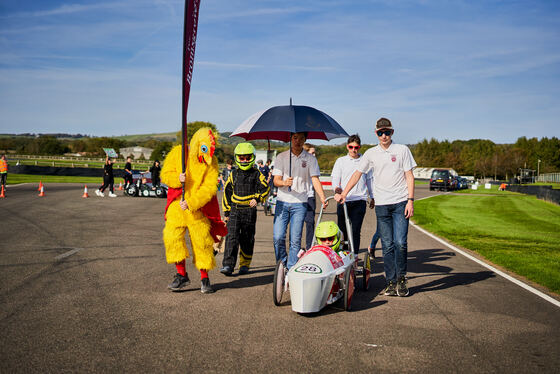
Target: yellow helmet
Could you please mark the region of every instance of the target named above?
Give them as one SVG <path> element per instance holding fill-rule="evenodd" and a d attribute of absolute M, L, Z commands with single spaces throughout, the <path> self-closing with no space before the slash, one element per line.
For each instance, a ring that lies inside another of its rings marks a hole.
<path fill-rule="evenodd" d="M 327 245 L 323 243 L 328 239 L 332 239 L 332 244 L 328 245 L 328 246 L 335 251 L 337 251 L 340 245 L 342 235 L 340 229 L 334 221 L 325 221 L 318 224 L 315 231 L 315 235 L 319 244 L 323 245 Z"/>

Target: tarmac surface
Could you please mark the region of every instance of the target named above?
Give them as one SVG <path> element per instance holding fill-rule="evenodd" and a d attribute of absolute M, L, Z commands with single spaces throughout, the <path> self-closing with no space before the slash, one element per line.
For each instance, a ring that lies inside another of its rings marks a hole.
<path fill-rule="evenodd" d="M 186 292 L 173 293 L 166 289 L 175 274 L 174 266 L 166 264 L 162 239 L 164 199 L 132 197 L 98 198 L 90 185 L 90 199 L 82 198 L 83 184 L 46 184 L 44 197 L 38 197 L 36 183 L 7 187 L 7 199 L 0 199 L 0 345 L 1 349 L 0 372 L 84 372 L 277 373 L 347 373 L 398 372 L 515 373 L 560 372 L 560 308 L 455 252 L 411 226 L 409 230 L 409 298 L 378 296 L 384 284 L 381 260 L 376 261 L 370 289 L 354 294 L 351 312 L 345 312 L 340 305 L 329 306 L 314 315 L 300 315 L 291 310 L 289 299 L 277 308 L 272 302 L 272 284 L 275 259 L 272 243 L 272 218 L 259 209 L 256 243 L 251 272 L 244 276 L 227 277 L 214 270 L 209 273 L 217 293 L 201 294 L 199 274 L 188 259 L 188 271 L 192 281 Z M 362 252 L 367 246 L 375 228 L 375 214 L 368 210 L 362 233 Z M 417 186 L 416 198 L 433 195 L 426 186 Z M 326 211 L 335 218 L 333 203 Z"/>

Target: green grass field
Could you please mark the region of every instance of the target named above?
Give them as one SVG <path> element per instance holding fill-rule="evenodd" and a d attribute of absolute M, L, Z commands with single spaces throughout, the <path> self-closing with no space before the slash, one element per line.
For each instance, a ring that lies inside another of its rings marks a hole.
<path fill-rule="evenodd" d="M 415 205 L 414 221 L 426 229 L 463 247 L 477 252 L 492 262 L 546 287 L 555 293 L 560 293 L 560 206 L 542 201 L 533 196 L 510 193 L 505 193 L 497 196 L 488 194 L 450 195 L 441 195 L 418 201 Z"/>
<path fill-rule="evenodd" d="M 38 159 L 33 158 L 29 159 L 9 160 L 8 165 L 11 166 L 15 166 L 18 161 L 20 165 L 34 165 L 41 166 L 64 167 L 78 167 L 101 168 L 104 166 L 104 161 L 66 160 L 59 158 L 44 158 Z M 133 169 L 138 170 L 147 170 L 152 165 L 152 161 L 148 161 L 144 162 L 136 162 L 132 164 Z M 123 169 L 126 161 L 120 160 L 113 164 L 113 169 Z"/>
<path fill-rule="evenodd" d="M 7 184 L 11 185 L 23 183 L 37 183 L 41 182 L 46 183 L 69 183 L 94 184 L 102 184 L 102 177 L 87 177 L 67 176 L 45 175 L 38 175 L 18 174 L 8 173 Z M 117 184 L 123 182 L 123 178 L 115 178 L 115 183 Z"/>

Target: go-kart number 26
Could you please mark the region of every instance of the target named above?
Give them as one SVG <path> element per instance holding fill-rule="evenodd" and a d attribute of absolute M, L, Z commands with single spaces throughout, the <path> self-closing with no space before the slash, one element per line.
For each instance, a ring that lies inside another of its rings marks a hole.
<path fill-rule="evenodd" d="M 301 273 L 307 273 L 318 274 L 322 272 L 321 268 L 316 265 L 312 264 L 302 264 L 304 265 L 300 265 L 295 271 Z"/>

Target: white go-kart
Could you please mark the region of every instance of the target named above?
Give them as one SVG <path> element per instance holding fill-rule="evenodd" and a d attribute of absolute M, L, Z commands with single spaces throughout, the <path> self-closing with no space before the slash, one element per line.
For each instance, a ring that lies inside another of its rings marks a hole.
<path fill-rule="evenodd" d="M 274 272 L 273 299 L 275 305 L 281 305 L 284 294 L 289 291 L 292 310 L 299 313 L 311 313 L 318 312 L 326 306 L 341 300 L 345 310 L 350 310 L 352 299 L 357 281 L 356 273 L 361 273 L 361 285 L 364 290 L 368 289 L 371 272 L 371 261 L 368 251 L 365 252 L 362 266 L 358 267 L 358 260 L 354 254 L 351 225 L 348 216 L 346 204 L 344 204 L 345 222 L 348 235 L 346 242 L 351 251 L 342 251 L 336 252 L 329 247 L 321 245 L 315 245 L 307 251 L 302 251 L 296 264 L 288 272 L 282 260 L 278 261 Z M 321 222 L 323 208 L 322 206 L 318 217 L 317 225 Z M 327 200 L 334 199 L 330 196 Z"/>

